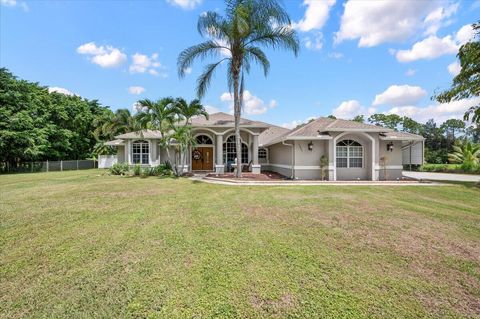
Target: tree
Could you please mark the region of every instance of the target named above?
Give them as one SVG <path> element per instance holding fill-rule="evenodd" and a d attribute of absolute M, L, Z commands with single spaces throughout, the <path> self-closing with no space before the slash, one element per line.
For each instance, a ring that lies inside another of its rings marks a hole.
<path fill-rule="evenodd" d="M 444 130 L 447 135 L 447 139 L 455 140 L 455 134 L 456 132 L 461 133 L 465 128 L 465 124 L 462 120 L 456 119 L 449 119 L 442 123 L 440 127 Z"/>
<path fill-rule="evenodd" d="M 459 74 L 454 77 L 451 88 L 433 97 L 440 103 L 447 103 L 452 101 L 456 101 L 468 98 L 477 97 L 480 95 L 480 40 L 480 20 L 472 26 L 475 32 L 475 38 L 461 46 L 457 55 L 460 62 L 461 69 Z M 464 120 L 469 121 L 471 116 L 472 123 L 480 124 L 480 105 L 477 104 L 470 107 L 464 115 Z"/>
<path fill-rule="evenodd" d="M 174 146 L 176 151 L 175 154 L 176 163 L 175 166 L 175 172 L 177 176 L 181 176 L 183 173 L 183 169 L 186 164 L 187 152 L 191 147 L 195 147 L 196 140 L 191 131 L 191 127 L 187 126 L 178 126 L 174 128 L 171 138 L 174 140 Z M 179 171 L 179 166 L 181 163 L 181 168 Z"/>
<path fill-rule="evenodd" d="M 175 110 L 180 117 L 182 117 L 186 125 L 188 124 L 190 119 L 195 116 L 204 116 L 208 120 L 209 116 L 203 105 L 199 102 L 201 101 L 197 99 L 192 100 L 189 104 L 184 98 L 176 98 L 174 104 Z"/>
<path fill-rule="evenodd" d="M 141 127 L 145 129 L 152 129 L 157 130 L 161 133 L 160 144 L 162 147 L 166 149 L 169 162 L 170 160 L 170 154 L 169 149 L 170 147 L 171 133 L 174 127 L 174 123 L 178 120 L 178 114 L 174 106 L 175 99 L 168 97 L 154 101 L 147 99 L 141 100 L 136 103 L 141 108 L 137 117 Z"/>
<path fill-rule="evenodd" d="M 359 115 L 355 116 L 352 120 L 353 121 L 361 123 L 364 123 L 365 121 L 364 115 Z"/>
<path fill-rule="evenodd" d="M 368 119 L 369 122 L 378 126 L 382 126 L 388 128 L 397 130 L 401 123 L 402 123 L 402 119 L 403 118 L 398 115 L 394 114 L 372 114 Z"/>
<path fill-rule="evenodd" d="M 109 108 L 101 105 L 95 100 L 88 100 L 76 95 L 67 95 L 54 92 L 50 93 L 47 88 L 35 83 L 19 79 L 4 68 L 0 68 L 0 161 L 7 162 L 14 166 L 23 161 L 35 161 L 69 159 L 82 159 L 90 157 L 93 148 L 97 142 L 94 132 L 94 123 L 100 118 L 107 118 L 113 114 Z"/>
<path fill-rule="evenodd" d="M 454 152 L 449 154 L 448 153 L 448 158 L 451 163 L 456 163 L 461 164 L 462 169 L 466 171 L 471 171 L 475 169 L 479 166 L 480 162 L 480 145 L 476 145 L 468 141 L 462 142 L 456 143 L 453 147 Z"/>
<path fill-rule="evenodd" d="M 207 41 L 188 48 L 181 52 L 178 58 L 178 68 L 179 76 L 183 77 L 187 68 L 191 66 L 195 59 L 223 56 L 220 60 L 207 65 L 197 81 L 197 94 L 199 98 L 203 98 L 215 72 L 223 62 L 227 62 L 227 77 L 229 91 L 233 90 L 236 148 L 237 159 L 241 157 L 240 120 L 243 103 L 243 95 L 245 84 L 245 74 L 249 73 L 252 61 L 263 67 L 264 75 L 268 75 L 270 63 L 266 55 L 262 50 L 261 46 L 274 49 L 282 48 L 293 51 L 296 56 L 299 50 L 299 42 L 295 31 L 292 27 L 290 19 L 283 7 L 274 0 L 226 0 L 225 17 L 211 11 L 201 14 L 198 20 L 197 28 L 201 36 L 209 38 Z M 237 170 L 237 177 L 241 177 L 241 170 Z"/>
<path fill-rule="evenodd" d="M 94 124 L 96 127 L 94 131 L 94 135 L 97 139 L 101 141 L 114 139 L 115 136 L 121 134 L 133 131 L 137 131 L 141 129 L 141 124 L 137 117 L 133 116 L 128 109 L 119 109 L 114 113 L 108 114 L 102 117 L 97 118 L 94 122 Z"/>
<path fill-rule="evenodd" d="M 422 135 L 423 133 L 423 125 L 410 118 L 406 116 L 405 115 L 402 119 L 402 131 L 407 132 L 414 134 Z"/>

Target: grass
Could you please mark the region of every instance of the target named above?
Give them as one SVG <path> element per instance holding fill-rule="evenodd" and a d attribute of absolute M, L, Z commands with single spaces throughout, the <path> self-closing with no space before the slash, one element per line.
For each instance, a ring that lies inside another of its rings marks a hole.
<path fill-rule="evenodd" d="M 374 318 L 463 317 L 478 317 L 480 312 L 480 190 L 462 185 L 381 187 L 373 186 L 233 187 L 193 182 L 187 179 L 131 178 L 104 175 L 100 170 L 0 176 L 0 316 L 4 318 L 34 317 L 77 318 L 109 317 L 114 318 L 266 318 L 370 317 Z"/>

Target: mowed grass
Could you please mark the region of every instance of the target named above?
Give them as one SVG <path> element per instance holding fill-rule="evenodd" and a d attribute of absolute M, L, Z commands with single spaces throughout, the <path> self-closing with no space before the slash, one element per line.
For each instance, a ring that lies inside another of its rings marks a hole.
<path fill-rule="evenodd" d="M 478 317 L 480 313 L 480 192 L 478 188 L 461 185 L 417 187 L 341 186 L 258 187 L 213 185 L 184 179 L 128 178 L 107 175 L 101 170 L 0 176 L 0 316 L 4 318 L 36 317 L 53 318 L 276 318 L 365 317 L 382 318 L 405 317 Z"/>

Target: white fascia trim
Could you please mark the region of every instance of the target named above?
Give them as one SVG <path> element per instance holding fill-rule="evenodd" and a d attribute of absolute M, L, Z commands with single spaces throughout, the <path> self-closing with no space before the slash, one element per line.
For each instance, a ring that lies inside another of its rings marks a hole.
<path fill-rule="evenodd" d="M 380 140 L 391 141 L 422 141 L 426 139 L 424 138 L 416 137 L 410 138 L 394 137 L 396 136 L 390 137 L 384 137 L 380 136 L 379 138 Z"/>
<path fill-rule="evenodd" d="M 289 137 L 283 140 L 330 140 L 334 137 L 325 135 L 326 136 L 314 136 L 310 137 L 306 136 L 300 136 L 294 137 L 296 136 L 290 137 Z"/>
<path fill-rule="evenodd" d="M 335 132 L 379 132 L 377 133 L 386 132 L 391 132 L 394 130 L 384 128 L 380 128 L 358 129 L 351 128 L 349 129 L 341 128 L 343 129 L 332 128 L 328 128 L 328 127 L 324 130 L 328 132 L 330 131 Z"/>
<path fill-rule="evenodd" d="M 280 168 L 291 169 L 292 167 L 291 165 L 279 164 L 270 163 L 269 166 L 277 167 Z"/>
<path fill-rule="evenodd" d="M 392 165 L 382 166 L 376 165 L 375 168 L 377 170 L 382 170 L 386 168 L 387 169 L 402 169 L 403 171 L 403 165 Z"/>

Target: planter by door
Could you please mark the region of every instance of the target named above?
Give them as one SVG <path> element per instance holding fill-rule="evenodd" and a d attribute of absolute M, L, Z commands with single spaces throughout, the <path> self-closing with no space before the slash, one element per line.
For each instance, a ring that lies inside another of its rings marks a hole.
<path fill-rule="evenodd" d="M 192 152 L 192 170 L 203 170 L 208 171 L 213 170 L 213 147 L 196 147 Z"/>

